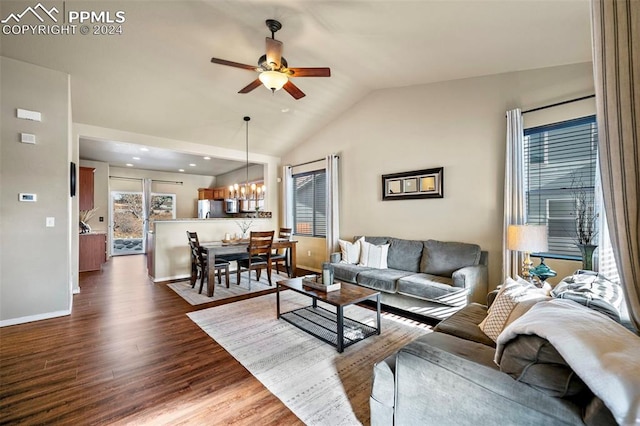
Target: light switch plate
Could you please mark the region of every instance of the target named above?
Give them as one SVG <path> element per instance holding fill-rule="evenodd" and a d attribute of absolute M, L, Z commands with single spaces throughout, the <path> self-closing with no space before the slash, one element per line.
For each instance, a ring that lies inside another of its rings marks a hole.
<path fill-rule="evenodd" d="M 55 217 L 46 217 L 46 227 L 55 227 Z"/>

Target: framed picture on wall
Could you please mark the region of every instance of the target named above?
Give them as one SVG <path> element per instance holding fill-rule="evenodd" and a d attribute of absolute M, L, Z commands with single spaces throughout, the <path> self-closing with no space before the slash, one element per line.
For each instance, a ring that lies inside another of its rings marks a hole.
<path fill-rule="evenodd" d="M 412 199 L 433 198 L 444 198 L 443 183 L 443 167 L 434 168 L 398 173 L 382 175 L 382 200 L 389 200 Z"/>

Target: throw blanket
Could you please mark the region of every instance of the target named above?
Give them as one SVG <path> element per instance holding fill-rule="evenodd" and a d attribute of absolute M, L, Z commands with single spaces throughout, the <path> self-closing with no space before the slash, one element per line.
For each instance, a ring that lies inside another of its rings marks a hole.
<path fill-rule="evenodd" d="M 498 337 L 495 361 L 499 365 L 505 344 L 521 334 L 536 335 L 549 341 L 583 381 L 607 406 L 619 424 L 624 425 L 640 424 L 640 338 L 619 324 L 607 317 L 569 300 L 553 299 L 535 305 L 529 311 L 506 327 Z"/>

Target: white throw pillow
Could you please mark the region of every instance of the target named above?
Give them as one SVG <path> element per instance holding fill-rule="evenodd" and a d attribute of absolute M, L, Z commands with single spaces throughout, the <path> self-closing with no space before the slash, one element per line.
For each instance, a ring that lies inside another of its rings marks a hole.
<path fill-rule="evenodd" d="M 541 289 L 530 283 L 518 277 L 518 281 L 507 278 L 490 308 L 487 316 L 479 325 L 480 329 L 489 337 L 496 342 L 499 335 L 506 326 L 522 315 L 535 304 L 540 301 L 549 299 L 545 289 Z"/>
<path fill-rule="evenodd" d="M 360 254 L 360 266 L 365 266 L 380 269 L 388 269 L 387 260 L 389 244 L 377 246 L 362 240 Z"/>
<path fill-rule="evenodd" d="M 341 251 L 341 263 L 353 264 L 357 264 L 359 262 L 361 254 L 361 243 L 364 242 L 364 236 L 352 243 L 345 240 L 338 240 Z"/>

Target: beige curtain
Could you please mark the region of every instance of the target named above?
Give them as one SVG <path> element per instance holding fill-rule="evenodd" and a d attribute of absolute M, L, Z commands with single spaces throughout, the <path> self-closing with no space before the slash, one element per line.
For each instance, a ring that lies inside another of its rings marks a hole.
<path fill-rule="evenodd" d="M 524 137 L 522 113 L 520 109 L 508 110 L 506 114 L 507 120 L 506 149 L 504 195 L 503 252 L 503 281 L 508 277 L 515 277 L 520 271 L 520 264 L 522 260 L 519 252 L 513 252 L 507 249 L 507 230 L 509 225 L 520 225 L 526 223 L 525 219 L 524 178 Z"/>
<path fill-rule="evenodd" d="M 326 198 L 327 202 L 326 209 L 326 236 L 327 258 L 337 249 L 339 236 L 339 195 L 338 172 L 338 167 L 339 157 L 335 154 L 331 154 L 326 157 Z"/>
<path fill-rule="evenodd" d="M 640 133 L 640 0 L 591 0 L 592 14 L 593 54 L 599 136 L 600 165 L 605 207 L 610 234 L 621 281 L 624 288 L 630 317 L 636 328 L 640 328 L 640 149 L 639 143 Z"/>

